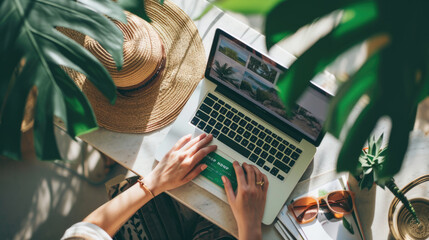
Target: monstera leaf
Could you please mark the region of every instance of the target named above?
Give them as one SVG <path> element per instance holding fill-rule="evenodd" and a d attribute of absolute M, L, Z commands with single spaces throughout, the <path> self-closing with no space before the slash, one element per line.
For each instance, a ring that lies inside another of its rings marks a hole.
<path fill-rule="evenodd" d="M 355 172 L 361 149 L 380 117 L 388 116 L 392 123 L 389 146 L 386 152 L 385 167 L 380 172 L 380 177 L 389 178 L 399 171 L 408 145 L 409 133 L 414 124 L 417 106 L 420 101 L 429 95 L 429 29 L 427 25 L 429 21 L 429 1 L 411 0 L 413 1 L 343 0 L 320 1 L 316 0 L 285 0 L 272 7 L 266 16 L 265 30 L 267 46 L 270 47 L 302 27 L 334 11 L 342 11 L 341 21 L 329 33 L 322 37 L 296 60 L 286 74 L 277 81 L 281 97 L 287 106 L 292 106 L 306 88 L 313 77 L 324 69 L 346 50 L 366 40 L 378 43 L 372 54 L 364 65 L 340 87 L 330 106 L 330 112 L 324 128 L 338 138 L 351 111 L 361 97 L 365 95 L 369 97 L 369 101 L 347 133 L 337 161 L 337 170 Z M 228 9 L 226 2 L 235 2 L 239 0 L 219 0 L 218 3 L 222 3 Z M 241 12 L 246 13 L 246 6 L 241 6 Z M 246 1 L 240 1 L 241 5 L 247 5 Z M 231 6 L 230 10 L 238 10 Z M 267 3 L 261 3 L 261 8 Z"/>
<path fill-rule="evenodd" d="M 88 51 L 76 42 L 58 31 L 58 27 L 72 29 L 89 36 L 98 41 L 112 56 L 116 63 L 117 68 L 121 69 L 123 58 L 122 53 L 123 37 L 121 32 L 112 21 L 105 16 L 121 21 L 126 22 L 122 9 L 110 0 L 0 0 L 0 31 L 2 35 L 0 42 L 0 68 L 1 72 L 0 87 L 0 155 L 4 155 L 14 159 L 21 159 L 20 150 L 21 123 L 23 118 L 25 104 L 29 92 L 34 86 L 37 91 L 37 99 L 34 112 L 34 136 L 35 148 L 38 158 L 46 160 L 59 158 L 53 127 L 54 116 L 61 118 L 64 122 L 68 132 L 72 137 L 88 132 L 97 128 L 97 124 L 89 102 L 73 81 L 63 70 L 62 66 L 73 69 L 86 75 L 93 84 L 114 104 L 116 96 L 115 86 L 108 72 L 98 60 Z"/>

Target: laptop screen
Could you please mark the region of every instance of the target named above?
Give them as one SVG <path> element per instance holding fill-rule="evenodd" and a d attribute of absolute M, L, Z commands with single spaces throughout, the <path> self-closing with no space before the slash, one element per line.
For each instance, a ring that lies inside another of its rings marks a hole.
<path fill-rule="evenodd" d="M 259 116 L 264 115 L 263 119 L 277 127 L 279 122 L 292 127 L 300 133 L 304 135 L 303 137 L 317 146 L 320 142 L 323 135 L 322 127 L 327 115 L 329 101 L 331 96 L 327 93 L 313 84 L 303 93 L 293 110 L 291 115 L 287 115 L 285 108 L 277 93 L 277 89 L 276 84 L 281 74 L 285 73 L 287 69 L 221 30 L 217 29 L 206 72 L 206 77 L 237 95 L 234 100 L 238 99 L 238 103 L 245 106 L 248 110 Z"/>

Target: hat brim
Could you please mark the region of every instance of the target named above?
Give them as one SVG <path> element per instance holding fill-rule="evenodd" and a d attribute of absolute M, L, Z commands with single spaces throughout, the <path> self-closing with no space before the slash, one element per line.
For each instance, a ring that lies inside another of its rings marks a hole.
<path fill-rule="evenodd" d="M 158 79 L 151 82 L 143 88 L 125 93 L 117 93 L 117 101 L 113 106 L 109 102 L 85 76 L 74 71 L 71 76 L 86 95 L 91 104 L 98 122 L 100 126 L 113 131 L 131 133 L 147 133 L 166 126 L 175 120 L 200 81 L 204 76 L 204 72 L 206 60 L 204 47 L 196 26 L 190 18 L 178 7 L 168 0 L 164 1 L 162 5 L 153 0 L 146 0 L 145 9 L 152 22 L 150 23 L 157 32 L 163 42 L 166 56 L 166 62 L 165 67 Z"/>

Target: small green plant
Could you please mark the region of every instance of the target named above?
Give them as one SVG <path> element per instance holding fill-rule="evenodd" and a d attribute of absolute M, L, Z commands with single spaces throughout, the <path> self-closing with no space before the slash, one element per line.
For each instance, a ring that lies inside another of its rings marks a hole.
<path fill-rule="evenodd" d="M 395 182 L 394 178 L 381 178 L 379 173 L 383 170 L 387 147 L 382 148 L 383 140 L 383 134 L 376 140 L 374 135 L 368 139 L 368 147 L 363 149 L 359 158 L 359 163 L 357 172 L 355 174 L 355 178 L 358 180 L 360 189 L 366 188 L 369 190 L 374 184 L 374 183 L 384 189 L 387 187 L 404 205 L 413 216 L 417 223 L 421 223 L 420 222 L 413 207 L 407 198 L 398 187 Z"/>

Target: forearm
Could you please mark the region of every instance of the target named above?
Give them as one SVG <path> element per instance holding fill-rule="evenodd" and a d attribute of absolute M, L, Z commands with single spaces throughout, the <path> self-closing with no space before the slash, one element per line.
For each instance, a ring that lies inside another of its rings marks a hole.
<path fill-rule="evenodd" d="M 144 189 L 139 183 L 135 184 L 127 190 L 108 202 L 104 204 L 86 217 L 83 221 L 92 223 L 100 227 L 106 231 L 112 237 L 126 221 L 139 209 L 145 204 L 152 199 L 151 194 Z"/>
<path fill-rule="evenodd" d="M 239 240 L 261 240 L 262 238 L 262 234 L 261 227 L 257 228 L 247 229 L 240 229 L 239 227 Z"/>

